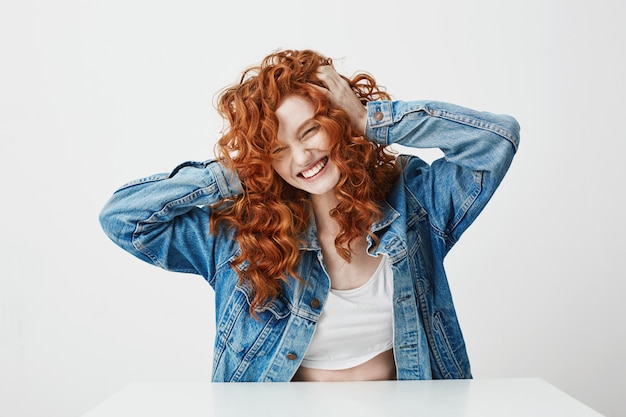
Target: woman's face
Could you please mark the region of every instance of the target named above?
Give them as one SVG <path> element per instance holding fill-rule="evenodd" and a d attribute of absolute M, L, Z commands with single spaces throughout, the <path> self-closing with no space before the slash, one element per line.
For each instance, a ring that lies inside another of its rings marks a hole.
<path fill-rule="evenodd" d="M 333 191 L 339 179 L 340 175 L 338 168 L 329 158 L 329 139 L 327 134 L 314 118 L 314 105 L 309 99 L 296 95 L 291 95 L 284 98 L 276 111 L 278 122 L 278 138 L 279 146 L 272 150 L 274 156 L 272 164 L 273 168 L 286 182 L 299 189 L 315 195 L 322 195 Z"/>

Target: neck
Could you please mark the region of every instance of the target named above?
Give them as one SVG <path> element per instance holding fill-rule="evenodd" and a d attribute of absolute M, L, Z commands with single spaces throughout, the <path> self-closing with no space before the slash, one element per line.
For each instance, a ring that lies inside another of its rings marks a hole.
<path fill-rule="evenodd" d="M 321 242 L 322 246 L 329 247 L 334 247 L 335 240 L 340 231 L 340 227 L 336 220 L 330 216 L 330 211 L 337 207 L 338 201 L 336 197 L 331 192 L 323 195 L 311 195 L 311 200 L 316 222 L 318 240 Z M 367 245 L 364 233 L 361 238 L 357 239 L 350 243 L 352 250 L 364 250 Z"/>
<path fill-rule="evenodd" d="M 349 265 L 355 265 L 353 272 L 363 267 L 371 267 L 373 262 L 378 266 L 378 261 L 373 261 L 374 257 L 366 256 L 368 243 L 365 233 L 352 240 L 346 248 L 350 251 L 350 260 L 346 259 L 336 248 L 335 243 L 337 237 L 340 231 L 340 226 L 330 215 L 330 211 L 337 207 L 338 201 L 332 194 L 332 198 L 315 195 L 311 195 L 312 208 L 314 212 L 317 229 L 317 237 L 323 254 L 326 267 L 335 288 L 343 289 L 354 288 L 362 284 L 357 285 L 348 278 L 338 278 L 343 274 L 352 274 L 349 269 L 345 269 Z M 371 276 L 369 268 L 364 275 Z M 360 276 L 364 274 L 359 273 L 354 276 Z M 357 262 L 353 262 L 356 258 Z"/>
<path fill-rule="evenodd" d="M 318 237 L 319 239 L 326 238 L 332 238 L 333 242 L 340 230 L 338 223 L 330 216 L 330 211 L 334 209 L 338 205 L 338 201 L 332 192 L 321 195 L 311 195 L 311 200 L 316 222 Z"/>

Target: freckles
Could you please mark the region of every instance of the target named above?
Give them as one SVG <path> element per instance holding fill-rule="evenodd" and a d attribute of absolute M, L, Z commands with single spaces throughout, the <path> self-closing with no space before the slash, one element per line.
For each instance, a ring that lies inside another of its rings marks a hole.
<path fill-rule="evenodd" d="M 275 173 L 284 180 L 287 180 L 288 166 L 283 160 L 279 160 L 277 161 L 273 161 L 271 165 Z"/>

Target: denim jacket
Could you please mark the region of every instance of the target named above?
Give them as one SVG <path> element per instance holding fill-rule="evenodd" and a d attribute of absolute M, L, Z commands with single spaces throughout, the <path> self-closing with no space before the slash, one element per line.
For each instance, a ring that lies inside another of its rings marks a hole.
<path fill-rule="evenodd" d="M 445 103 L 418 101 L 379 101 L 368 103 L 367 138 L 382 144 L 397 144 L 418 148 L 440 148 L 445 156 L 429 165 L 416 156 L 400 155 L 398 160 L 402 173 L 382 205 L 383 218 L 371 227 L 379 239 L 379 246 L 368 241 L 371 255 L 387 254 L 391 262 L 394 279 L 393 303 L 394 351 L 398 379 L 471 378 L 470 364 L 444 269 L 444 257 L 488 202 L 509 167 L 519 142 L 519 125 L 512 117 L 476 111 Z M 310 222 L 297 271 L 304 280 L 292 279 L 278 298 L 258 310 L 258 318 L 250 317 L 249 308 L 252 292 L 245 282 L 240 284 L 230 262 L 241 252 L 232 232 L 225 229 L 209 231 L 210 206 L 223 199 L 240 194 L 242 189 L 237 177 L 215 161 L 182 163 L 170 173 L 158 174 L 128 183 L 115 192 L 100 214 L 101 226 L 115 243 L 138 258 L 167 270 L 202 275 L 215 290 L 216 328 L 212 381 L 290 381 L 305 355 L 329 291 L 330 280 L 326 272 L 314 221 Z"/>

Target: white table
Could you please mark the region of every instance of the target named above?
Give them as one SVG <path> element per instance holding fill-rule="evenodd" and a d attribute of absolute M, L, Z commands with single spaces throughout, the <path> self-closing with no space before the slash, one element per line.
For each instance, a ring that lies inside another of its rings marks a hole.
<path fill-rule="evenodd" d="M 128 386 L 87 413 L 82 417 L 163 417 L 167 416 L 184 417 L 208 416 L 223 417 L 227 416 L 318 417 L 420 416 L 437 417 L 549 417 L 597 417 L 601 415 L 538 377 L 516 379 L 493 379 L 418 381 L 344 382 L 324 383 L 306 382 L 284 383 L 221 383 L 199 382 L 135 383 Z"/>

